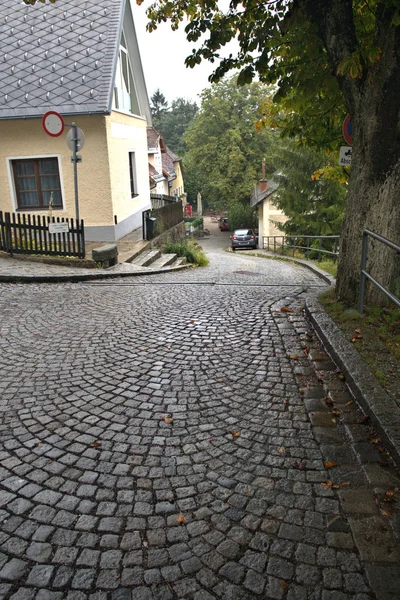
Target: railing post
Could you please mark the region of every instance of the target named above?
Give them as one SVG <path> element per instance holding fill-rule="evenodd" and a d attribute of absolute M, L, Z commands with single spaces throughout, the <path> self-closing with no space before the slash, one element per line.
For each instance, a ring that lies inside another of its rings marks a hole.
<path fill-rule="evenodd" d="M 363 234 L 362 245 L 361 268 L 360 284 L 359 299 L 359 313 L 362 314 L 364 305 L 365 283 L 365 275 L 366 265 L 368 253 L 368 234 L 364 229 Z"/>
<path fill-rule="evenodd" d="M 321 248 L 321 238 L 319 238 L 318 241 L 318 250 L 322 249 Z M 321 252 L 318 252 L 318 262 L 321 262 Z"/>
<path fill-rule="evenodd" d="M 306 259 L 308 259 L 309 255 L 309 239 L 307 236 L 306 241 Z"/>

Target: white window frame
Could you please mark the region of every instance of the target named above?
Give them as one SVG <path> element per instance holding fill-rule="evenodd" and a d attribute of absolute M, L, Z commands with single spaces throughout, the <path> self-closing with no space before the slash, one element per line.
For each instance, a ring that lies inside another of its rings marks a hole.
<path fill-rule="evenodd" d="M 9 156 L 5 158 L 9 182 L 9 187 L 11 194 L 12 212 L 17 212 L 21 213 L 26 212 L 35 212 L 39 213 L 48 212 L 48 208 L 41 207 L 36 209 L 29 208 L 25 209 L 18 207 L 18 203 L 16 187 L 13 170 L 12 161 L 17 160 L 37 160 L 43 158 L 53 158 L 57 159 L 59 172 L 62 206 L 60 207 L 53 208 L 58 214 L 66 212 L 66 208 L 64 184 L 62 168 L 61 155 L 59 154 L 46 154 L 43 155 Z"/>

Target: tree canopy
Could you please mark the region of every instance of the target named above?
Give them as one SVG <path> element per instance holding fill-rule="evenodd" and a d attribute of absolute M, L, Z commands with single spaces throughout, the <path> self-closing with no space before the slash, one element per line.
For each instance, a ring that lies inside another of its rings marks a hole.
<path fill-rule="evenodd" d="M 153 125 L 164 137 L 169 147 L 177 154 L 181 156 L 186 152 L 186 146 L 184 140 L 184 134 L 198 112 L 198 107 L 196 103 L 182 98 L 175 98 L 171 103 L 170 107 L 158 114 L 157 118 L 153 118 Z"/>
<path fill-rule="evenodd" d="M 313 0 L 231 0 L 226 11 L 222 11 L 216 0 L 175 0 L 158 0 L 148 8 L 150 31 L 163 21 L 170 20 L 173 30 L 185 19 L 187 39 L 199 45 L 185 61 L 191 67 L 206 59 L 217 65 L 210 80 L 217 83 L 230 69 L 240 69 L 239 83 L 250 83 L 257 74 L 262 82 L 277 84 L 275 102 L 283 113 L 275 106 L 264 118 L 279 123 L 283 135 L 296 135 L 307 142 L 339 148 L 340 142 L 340 125 L 346 112 L 351 115 L 354 142 L 347 208 L 342 236 L 337 285 L 338 297 L 350 303 L 355 302 L 358 288 L 362 230 L 368 228 L 394 241 L 400 238 L 400 94 L 400 0 L 331 0 L 324 2 Z M 370 273 L 384 285 L 392 287 L 399 274 L 397 255 L 375 246 L 369 257 Z M 221 56 L 222 48 L 234 38 L 239 44 L 238 53 Z M 383 296 L 372 288 L 367 292 L 370 299 L 380 302 Z"/>
<path fill-rule="evenodd" d="M 184 165 L 189 164 L 195 167 L 198 176 L 197 181 L 206 205 L 226 210 L 235 202 L 243 201 L 248 202 L 252 188 L 261 175 L 261 163 L 264 156 L 270 154 L 275 136 L 270 130 L 264 129 L 257 131 L 255 127 L 260 102 L 264 100 L 269 93 L 268 87 L 260 83 L 254 83 L 238 88 L 235 76 L 223 80 L 214 86 L 203 91 L 201 98 L 201 109 L 184 136 L 188 151 L 185 157 Z"/>

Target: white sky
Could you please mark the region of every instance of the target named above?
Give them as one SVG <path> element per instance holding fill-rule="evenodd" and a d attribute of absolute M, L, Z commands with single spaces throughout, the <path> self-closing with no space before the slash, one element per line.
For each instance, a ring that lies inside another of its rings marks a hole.
<path fill-rule="evenodd" d="M 144 12 L 151 2 L 144 2 L 139 8 L 134 0 L 130 0 L 132 8 L 139 47 L 149 99 L 158 88 L 162 92 L 169 103 L 179 97 L 201 104 L 198 95 L 203 89 L 211 85 L 208 81 L 208 76 L 213 72 L 213 65 L 206 60 L 192 69 L 185 67 L 184 60 L 191 52 L 195 44 L 187 41 L 183 27 L 176 31 L 172 31 L 169 23 L 162 23 L 157 30 L 150 33 L 146 31 L 146 24 L 148 20 Z"/>

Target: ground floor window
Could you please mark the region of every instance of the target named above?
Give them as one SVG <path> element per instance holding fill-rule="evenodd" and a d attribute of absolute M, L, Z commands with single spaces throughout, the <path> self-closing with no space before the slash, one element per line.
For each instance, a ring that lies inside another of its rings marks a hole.
<path fill-rule="evenodd" d="M 11 160 L 14 179 L 18 209 L 38 209 L 49 208 L 50 199 L 52 199 L 52 208 L 62 208 L 62 200 L 60 180 L 58 158 L 30 158 L 28 159 Z"/>

